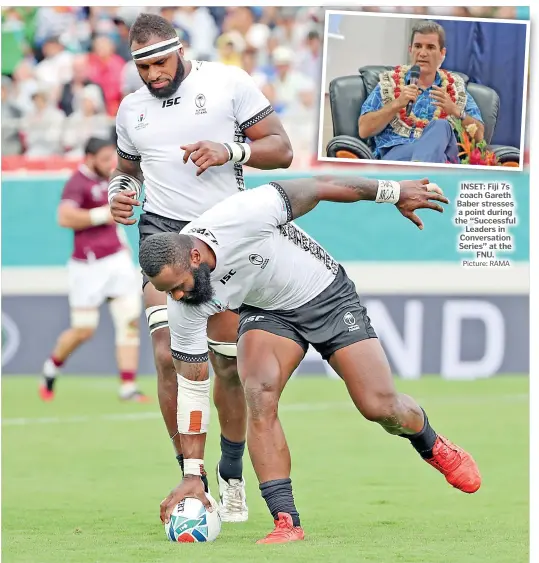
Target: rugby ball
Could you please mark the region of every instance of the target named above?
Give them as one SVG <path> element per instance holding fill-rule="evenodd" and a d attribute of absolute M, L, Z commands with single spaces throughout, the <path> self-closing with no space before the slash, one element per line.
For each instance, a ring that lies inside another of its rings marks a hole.
<path fill-rule="evenodd" d="M 175 506 L 168 523 L 165 523 L 165 530 L 166 536 L 170 541 L 183 543 L 206 542 L 214 541 L 219 535 L 221 528 L 221 520 L 216 502 L 207 492 L 206 494 L 213 508 L 213 512 L 208 512 L 202 502 L 194 498 L 187 498 L 183 500 Z"/>

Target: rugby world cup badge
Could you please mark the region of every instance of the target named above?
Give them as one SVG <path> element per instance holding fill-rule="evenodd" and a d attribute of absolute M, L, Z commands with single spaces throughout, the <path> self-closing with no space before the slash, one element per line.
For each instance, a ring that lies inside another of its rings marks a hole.
<path fill-rule="evenodd" d="M 135 130 L 138 130 L 146 128 L 148 126 L 146 109 L 144 109 L 144 110 L 137 114 L 137 123 L 135 126 Z"/>

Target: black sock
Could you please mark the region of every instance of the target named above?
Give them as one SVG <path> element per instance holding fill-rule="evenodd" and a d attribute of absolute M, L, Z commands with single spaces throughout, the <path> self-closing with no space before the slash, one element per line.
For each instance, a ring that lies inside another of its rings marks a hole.
<path fill-rule="evenodd" d="M 277 520 L 279 512 L 291 514 L 294 526 L 300 526 L 300 518 L 295 505 L 292 491 L 291 478 L 280 479 L 264 482 L 259 485 L 261 493 L 274 519 Z"/>
<path fill-rule="evenodd" d="M 219 464 L 219 472 L 222 478 L 226 481 L 233 479 L 242 480 L 242 475 L 243 463 L 242 459 L 245 447 L 245 441 L 241 442 L 232 442 L 221 435 L 221 458 Z"/>
<path fill-rule="evenodd" d="M 436 432 L 434 431 L 429 422 L 425 411 L 422 409 L 424 416 L 424 425 L 422 430 L 415 434 L 401 434 L 400 436 L 408 439 L 417 452 L 420 454 L 423 459 L 429 459 L 433 457 L 432 449 L 433 449 L 437 436 Z"/>
<path fill-rule="evenodd" d="M 47 390 L 47 391 L 52 392 L 54 387 L 55 380 L 56 378 L 55 377 L 51 377 L 45 376 L 45 382 Z"/>
<path fill-rule="evenodd" d="M 176 458 L 181 469 L 183 476 L 184 470 L 184 459 L 183 454 L 180 454 L 176 456 Z M 204 473 L 201 477 L 202 480 L 205 488 L 205 492 L 208 493 L 209 491 L 209 487 L 206 474 L 204 471 Z"/>

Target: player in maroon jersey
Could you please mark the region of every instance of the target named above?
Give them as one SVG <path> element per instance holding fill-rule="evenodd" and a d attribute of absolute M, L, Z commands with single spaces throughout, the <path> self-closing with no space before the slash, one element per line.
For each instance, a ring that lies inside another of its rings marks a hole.
<path fill-rule="evenodd" d="M 98 325 L 100 305 L 108 300 L 115 329 L 117 362 L 121 380 L 120 399 L 144 402 L 146 398 L 139 390 L 135 381 L 138 364 L 139 338 L 139 319 L 141 312 L 140 274 L 133 263 L 128 245 L 122 238 L 123 233 L 113 220 L 108 204 L 108 179 L 115 162 L 115 147 L 111 140 L 91 138 L 86 145 L 84 162 L 65 185 L 58 211 L 58 221 L 60 226 L 74 230 L 74 248 L 68 267 L 69 300 L 71 311 L 71 326 L 60 335 L 50 357 L 45 362 L 43 368 L 43 381 L 40 387 L 40 395 L 43 400 L 52 400 L 54 396 L 54 384 L 60 368 L 77 348 L 92 337 Z"/>

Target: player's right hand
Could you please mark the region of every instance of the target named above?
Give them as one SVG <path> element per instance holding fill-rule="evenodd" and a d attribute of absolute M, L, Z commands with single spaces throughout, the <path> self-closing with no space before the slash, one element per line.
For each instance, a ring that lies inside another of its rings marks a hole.
<path fill-rule="evenodd" d="M 399 97 L 395 99 L 395 105 L 397 109 L 405 108 L 410 101 L 415 103 L 419 95 L 420 91 L 417 85 L 410 84 L 403 87 L 401 93 Z"/>
<path fill-rule="evenodd" d="M 110 210 L 115 222 L 125 225 L 132 225 L 136 223 L 136 219 L 129 219 L 133 216 L 134 210 L 134 206 L 141 206 L 140 201 L 136 200 L 136 191 L 123 191 L 114 195 L 110 203 Z"/>
<path fill-rule="evenodd" d="M 418 181 L 414 180 L 400 181 L 400 194 L 399 201 L 395 204 L 403 216 L 407 218 L 415 224 L 422 230 L 423 226 L 421 219 L 413 212 L 418 209 L 431 209 L 443 213 L 444 210 L 442 206 L 434 202 L 440 202 L 448 205 L 449 201 L 444 195 L 441 188 L 436 184 L 431 184 L 427 178 Z"/>
<path fill-rule="evenodd" d="M 189 497 L 197 499 L 202 502 L 208 511 L 212 512 L 213 508 L 208 498 L 205 493 L 204 485 L 200 476 L 190 475 L 186 475 L 180 483 L 160 504 L 160 518 L 163 523 L 168 523 L 172 512 L 177 504 L 182 500 Z"/>

